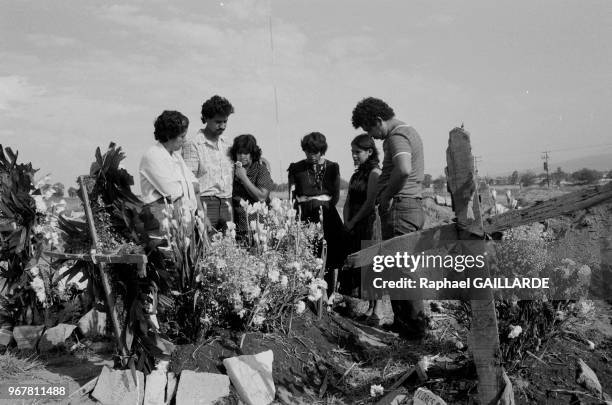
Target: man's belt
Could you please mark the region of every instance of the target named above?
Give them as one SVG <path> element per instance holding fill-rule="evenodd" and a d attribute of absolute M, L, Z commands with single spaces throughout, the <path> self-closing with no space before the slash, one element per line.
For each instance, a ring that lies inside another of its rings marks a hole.
<path fill-rule="evenodd" d="M 226 201 L 230 202 L 231 198 L 220 197 L 214 196 L 201 196 L 201 199 L 212 201 L 216 200 L 225 202 Z"/>

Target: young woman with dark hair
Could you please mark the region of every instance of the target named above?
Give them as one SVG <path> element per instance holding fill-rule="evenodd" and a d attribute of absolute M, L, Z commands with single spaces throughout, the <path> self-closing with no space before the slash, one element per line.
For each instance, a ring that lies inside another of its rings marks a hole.
<path fill-rule="evenodd" d="M 262 152 L 254 136 L 249 134 L 240 135 L 234 139 L 233 144 L 229 151 L 230 157 L 234 163 L 234 174 L 232 200 L 235 221 L 238 235 L 245 234 L 247 230 L 247 214 L 241 204 L 243 200 L 251 203 L 267 201 L 271 190 L 274 185 L 268 169 L 261 158 Z"/>
<path fill-rule="evenodd" d="M 373 240 L 373 228 L 375 217 L 374 209 L 376 197 L 378 178 L 381 172 L 379 165 L 378 151 L 373 139 L 368 134 L 362 134 L 355 137 L 351 143 L 351 153 L 356 169 L 350 180 L 348 192 L 343 211 L 345 228 L 349 231 L 351 239 L 350 251 L 354 252 L 362 249 L 362 240 Z"/>

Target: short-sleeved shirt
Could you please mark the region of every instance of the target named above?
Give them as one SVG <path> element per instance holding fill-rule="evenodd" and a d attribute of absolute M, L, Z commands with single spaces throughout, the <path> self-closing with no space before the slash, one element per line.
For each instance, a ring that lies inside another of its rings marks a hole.
<path fill-rule="evenodd" d="M 393 157 L 403 153 L 411 154 L 411 170 L 402 187 L 393 197 L 398 196 L 416 198 L 422 197 L 422 188 L 421 183 L 424 177 L 424 167 L 423 146 L 421 138 L 415 129 L 407 125 L 399 125 L 392 129 L 390 133 L 384 140 L 383 145 L 384 157 L 382 167 L 382 172 L 379 178 L 378 187 L 378 197 L 381 196 L 388 185 L 391 174 L 394 169 Z"/>
<path fill-rule="evenodd" d="M 267 167 L 259 161 L 252 163 L 246 170 L 247 172 L 247 176 L 252 183 L 259 189 L 263 188 L 271 191 L 274 185 Z M 234 177 L 233 188 L 233 199 L 236 201 L 243 199 L 251 203 L 259 201 L 251 195 L 241 181 L 235 178 Z"/>
<path fill-rule="evenodd" d="M 179 152 L 169 153 L 162 144 L 159 143 L 149 148 L 142 158 L 139 167 L 141 190 L 141 199 L 145 204 L 149 204 L 158 200 L 163 197 L 167 197 L 174 201 L 175 200 L 182 197 L 184 203 L 188 204 L 189 208 L 193 209 L 197 208 L 197 196 L 195 196 L 193 185 L 197 180 L 185 163 Z"/>
<path fill-rule="evenodd" d="M 233 165 L 229 155 L 229 146 L 225 141 L 224 137 L 221 136 L 216 143 L 207 139 L 204 134 L 201 128 L 198 133 L 191 139 L 187 141 L 183 147 L 182 154 L 186 164 L 196 177 L 199 183 L 201 196 L 215 196 L 221 198 L 231 198 L 232 194 L 233 172 Z"/>

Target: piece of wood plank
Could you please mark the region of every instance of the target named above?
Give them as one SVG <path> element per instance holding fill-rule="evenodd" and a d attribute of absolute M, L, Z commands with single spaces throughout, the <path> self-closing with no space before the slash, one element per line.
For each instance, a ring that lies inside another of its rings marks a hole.
<path fill-rule="evenodd" d="M 499 232 L 518 226 L 540 221 L 594 206 L 607 201 L 612 201 L 612 182 L 602 186 L 592 186 L 548 200 L 520 210 L 512 210 L 483 220 L 483 230 L 488 234 Z M 374 245 L 348 256 L 346 265 L 351 268 L 363 267 L 372 263 L 374 256 L 393 254 L 398 251 L 413 253 L 439 248 L 456 239 L 456 223 L 422 230 L 393 238 Z"/>
<path fill-rule="evenodd" d="M 499 215 L 488 218 L 483 221 L 484 231 L 490 234 L 508 229 L 516 226 L 523 225 L 540 221 L 594 206 L 604 202 L 612 200 L 612 182 L 607 184 L 587 187 L 583 189 L 544 201 L 520 210 L 511 210 Z"/>
<path fill-rule="evenodd" d="M 457 228 L 455 224 L 448 224 L 411 233 L 393 238 L 374 245 L 348 256 L 346 264 L 349 268 L 354 268 L 366 266 L 372 264 L 374 256 L 381 255 L 395 255 L 396 252 L 403 252 L 416 253 L 444 247 L 451 241 L 457 240 Z"/>
<path fill-rule="evenodd" d="M 121 254 L 117 255 L 113 254 L 98 254 L 74 253 L 65 253 L 61 252 L 45 251 L 44 254 L 57 259 L 76 260 L 86 261 L 98 263 L 115 263 L 138 264 L 147 264 L 147 256 L 143 254 Z"/>
<path fill-rule="evenodd" d="M 479 381 L 478 390 L 479 404 L 494 404 L 504 385 L 501 360 L 498 356 L 499 351 L 499 341 L 497 321 L 492 290 L 487 288 L 485 300 L 471 300 L 471 322 L 469 347 L 472 353 Z M 476 171 L 472 153 L 469 133 L 461 128 L 454 128 L 449 135 L 449 145 L 447 149 L 447 181 L 449 190 L 453 197 L 453 203 L 459 229 L 473 229 L 478 233 L 482 232 L 482 222 L 478 197 L 476 193 Z M 484 244 L 469 243 L 464 245 L 465 253 L 474 256 L 484 254 Z M 475 239 L 468 232 L 460 232 L 460 239 Z M 488 277 L 489 272 L 487 266 L 482 269 Z"/>

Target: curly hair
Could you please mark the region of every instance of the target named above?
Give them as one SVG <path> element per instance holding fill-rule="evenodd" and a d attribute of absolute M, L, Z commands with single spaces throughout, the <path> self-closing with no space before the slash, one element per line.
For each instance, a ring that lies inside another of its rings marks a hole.
<path fill-rule="evenodd" d="M 328 147 L 325 135 L 319 132 L 311 132 L 303 137 L 301 141 L 301 147 L 304 152 L 317 153 L 321 153 L 323 156 L 326 152 Z"/>
<path fill-rule="evenodd" d="M 361 150 L 372 150 L 372 154 L 368 158 L 362 165 L 366 167 L 376 167 L 380 162 L 378 150 L 376 146 L 373 138 L 366 133 L 355 136 L 350 145 Z"/>
<path fill-rule="evenodd" d="M 218 95 L 214 95 L 214 96 L 204 102 L 201 109 L 201 119 L 203 123 L 206 123 L 206 119 L 210 119 L 215 117 L 216 115 L 220 115 L 226 117 L 235 112 L 231 103 L 225 98 Z"/>
<path fill-rule="evenodd" d="M 229 155 L 232 160 L 237 162 L 237 153 L 246 153 L 250 154 L 252 162 L 256 162 L 260 160 L 262 152 L 260 147 L 257 144 L 256 138 L 250 134 L 245 134 L 237 136 L 233 141 L 233 144 L 229 151 Z"/>
<path fill-rule="evenodd" d="M 376 125 L 377 117 L 379 117 L 385 121 L 390 119 L 395 116 L 393 109 L 382 100 L 373 97 L 369 97 L 360 101 L 353 110 L 352 115 L 352 124 L 354 128 L 364 128 L 362 129 L 370 128 Z"/>
<path fill-rule="evenodd" d="M 181 113 L 177 111 L 164 110 L 156 119 L 154 125 L 154 136 L 157 141 L 164 143 L 178 137 L 186 131 L 189 125 L 189 119 Z"/>

